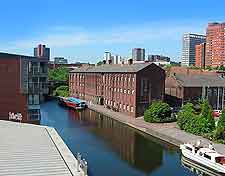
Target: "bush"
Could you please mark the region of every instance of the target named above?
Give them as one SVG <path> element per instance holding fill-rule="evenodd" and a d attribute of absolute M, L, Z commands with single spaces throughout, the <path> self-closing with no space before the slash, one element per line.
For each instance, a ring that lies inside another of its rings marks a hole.
<path fill-rule="evenodd" d="M 199 113 L 195 111 L 194 106 L 192 103 L 188 103 L 183 106 L 181 110 L 178 114 L 177 123 L 180 128 L 181 129 L 187 131 L 187 132 L 200 135 L 213 132 L 215 129 L 215 122 L 212 116 L 212 109 L 208 102 L 206 101 L 202 101 L 201 105 L 200 103 L 201 110 L 199 115 Z"/>
<path fill-rule="evenodd" d="M 56 89 L 54 92 L 54 96 L 68 97 L 69 95 L 69 87 L 67 86 L 60 86 L 57 88 Z"/>
<path fill-rule="evenodd" d="M 175 118 L 171 118 L 171 112 L 172 114 L 170 107 L 167 103 L 163 103 L 162 101 L 157 101 L 153 102 L 145 112 L 144 115 L 144 120 L 147 122 L 152 122 L 150 123 L 159 122 L 167 122 L 175 120 L 173 119 Z"/>
<path fill-rule="evenodd" d="M 222 112 L 221 117 L 219 119 L 216 130 L 215 135 L 215 139 L 218 140 L 225 140 L 225 107 Z"/>

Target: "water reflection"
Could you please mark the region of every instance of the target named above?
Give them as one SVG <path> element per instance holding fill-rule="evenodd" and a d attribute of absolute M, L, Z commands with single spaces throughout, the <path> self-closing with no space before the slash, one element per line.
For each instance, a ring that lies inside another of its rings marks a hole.
<path fill-rule="evenodd" d="M 111 176 L 144 176 L 148 175 L 155 176 L 194 176 L 195 174 L 182 166 L 180 160 L 180 154 L 177 149 L 171 148 L 168 144 L 150 136 L 139 132 L 105 116 L 90 110 L 86 110 L 81 112 L 71 110 L 58 106 L 56 101 L 50 101 L 52 102 L 47 102 L 41 105 L 41 116 L 42 114 L 41 124 L 54 127 L 63 139 L 75 156 L 79 151 L 88 162 L 89 170 L 89 176 L 100 176 L 104 175 Z"/>
<path fill-rule="evenodd" d="M 129 128 L 125 128 L 124 125 L 118 122 L 93 111 L 83 111 L 81 112 L 70 110 L 69 113 L 70 118 L 84 125 L 88 125 L 91 132 L 96 135 L 102 138 L 110 148 L 114 151 L 119 155 L 121 159 L 127 161 L 131 166 L 136 168 L 146 173 L 150 173 L 159 167 L 162 163 L 163 155 L 163 151 L 162 147 L 158 144 L 152 142 L 146 138 L 142 136 L 135 131 Z"/>

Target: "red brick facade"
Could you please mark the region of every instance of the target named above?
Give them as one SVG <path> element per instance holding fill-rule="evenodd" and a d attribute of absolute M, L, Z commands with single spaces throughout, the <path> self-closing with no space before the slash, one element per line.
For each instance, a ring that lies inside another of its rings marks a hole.
<path fill-rule="evenodd" d="M 201 43 L 203 44 L 196 45 L 195 48 L 195 66 L 201 68 L 205 68 L 205 49 L 206 43 Z"/>
<path fill-rule="evenodd" d="M 4 58 L 6 59 L 0 59 L 0 78 L 1 82 L 0 91 L 0 119 L 4 119 L 7 120 L 8 118 L 8 114 L 9 112 L 13 112 L 17 113 L 18 112 L 22 113 L 23 119 L 24 122 L 28 120 L 27 111 L 27 99 L 26 95 L 21 94 L 20 89 L 20 59 Z"/>
<path fill-rule="evenodd" d="M 149 105 L 153 100 L 157 99 L 161 100 L 163 99 L 165 84 L 165 72 L 159 67 L 153 64 L 147 66 L 143 69 L 137 72 L 92 72 L 87 70 L 78 72 L 75 70 L 70 73 L 69 81 L 70 89 L 70 95 L 76 97 L 83 99 L 96 104 L 100 104 L 113 110 L 122 112 L 134 117 L 142 116 L 144 111 Z"/>
<path fill-rule="evenodd" d="M 208 26 L 207 30 L 206 49 L 206 66 L 210 66 L 217 67 L 215 66 L 225 65 L 225 23 L 209 23 Z"/>

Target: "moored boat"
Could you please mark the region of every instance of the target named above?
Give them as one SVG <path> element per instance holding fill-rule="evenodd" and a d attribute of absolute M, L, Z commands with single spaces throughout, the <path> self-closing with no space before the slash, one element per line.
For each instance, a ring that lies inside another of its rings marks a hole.
<path fill-rule="evenodd" d="M 209 147 L 205 147 L 198 145 L 191 144 L 189 143 L 185 143 L 187 144 L 182 144 L 181 143 L 180 148 L 182 152 L 182 155 L 190 160 L 215 171 L 218 173 L 225 174 L 225 156 L 216 152 L 212 145 L 209 145 Z"/>
<path fill-rule="evenodd" d="M 64 106 L 78 110 L 81 110 L 86 108 L 87 106 L 86 102 L 81 100 L 77 98 L 71 97 L 66 98 L 64 97 L 59 97 L 59 104 Z"/>

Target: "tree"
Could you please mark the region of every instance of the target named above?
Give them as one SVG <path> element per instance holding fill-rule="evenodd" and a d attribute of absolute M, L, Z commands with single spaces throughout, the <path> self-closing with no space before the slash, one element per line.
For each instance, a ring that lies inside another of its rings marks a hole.
<path fill-rule="evenodd" d="M 65 67 L 61 67 L 57 68 L 49 70 L 48 75 L 49 80 L 58 81 L 68 81 L 69 75 L 69 69 Z"/>
<path fill-rule="evenodd" d="M 222 111 L 222 113 L 219 119 L 216 130 L 215 137 L 217 140 L 222 140 L 220 139 L 225 140 L 225 107 Z"/>
<path fill-rule="evenodd" d="M 99 66 L 103 64 L 103 61 L 99 61 L 98 63 L 97 61 L 97 66 Z"/>
<path fill-rule="evenodd" d="M 161 102 L 163 101 L 154 101 L 145 112 L 144 115 L 144 120 L 148 122 L 166 122 L 168 119 L 168 122 L 171 118 L 171 114 L 172 112 L 170 106 L 166 103 Z"/>
<path fill-rule="evenodd" d="M 56 89 L 54 92 L 54 96 L 68 97 L 69 95 L 69 87 L 67 86 L 60 86 L 57 88 Z"/>
<path fill-rule="evenodd" d="M 187 103 L 180 109 L 182 110 L 178 113 L 177 122 L 178 126 L 182 129 L 186 129 L 186 126 L 192 118 L 194 118 L 195 111 L 194 106 L 192 103 Z"/>

